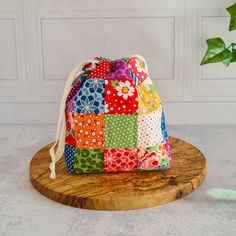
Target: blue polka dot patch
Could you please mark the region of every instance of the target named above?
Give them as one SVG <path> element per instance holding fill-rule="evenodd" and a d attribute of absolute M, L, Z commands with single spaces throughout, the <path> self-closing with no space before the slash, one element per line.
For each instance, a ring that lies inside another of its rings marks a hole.
<path fill-rule="evenodd" d="M 68 169 L 69 174 L 70 173 L 73 173 L 74 172 L 74 168 L 73 166 L 75 151 L 75 147 L 71 146 L 67 144 L 65 146 L 65 152 L 64 152 L 67 165 Z"/>

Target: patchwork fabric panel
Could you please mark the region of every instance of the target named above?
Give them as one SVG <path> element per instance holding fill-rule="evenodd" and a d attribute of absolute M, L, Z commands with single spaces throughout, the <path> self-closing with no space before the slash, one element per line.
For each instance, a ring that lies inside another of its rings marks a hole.
<path fill-rule="evenodd" d="M 145 170 L 153 170 L 158 169 L 159 166 L 161 162 L 161 157 L 155 152 L 150 152 L 146 149 L 142 148 L 139 148 L 138 159 L 138 169 Z"/>
<path fill-rule="evenodd" d="M 76 147 L 81 148 L 90 148 L 99 149 L 104 147 L 104 115 L 98 114 L 82 114 L 76 113 L 74 114 L 75 124 L 75 133 Z"/>
<path fill-rule="evenodd" d="M 137 146 L 138 122 L 138 116 L 136 115 L 105 115 L 105 148 L 136 148 Z"/>
<path fill-rule="evenodd" d="M 166 139 L 168 138 L 168 134 L 166 128 L 165 122 L 165 118 L 163 108 L 162 111 L 161 123 L 162 135 L 165 140 Z"/>
<path fill-rule="evenodd" d="M 158 94 L 155 86 L 152 82 L 149 76 L 142 84 L 151 92 L 153 93 L 153 95 L 157 97 L 160 101 L 161 102 L 160 98 Z"/>
<path fill-rule="evenodd" d="M 66 104 L 65 111 L 70 112 L 74 112 L 74 97 L 76 96 L 77 92 L 79 89 L 81 85 L 81 77 L 77 78 L 73 84 L 71 89 L 68 95 L 66 100 Z"/>
<path fill-rule="evenodd" d="M 74 171 L 74 166 L 73 166 L 75 151 L 75 147 L 73 146 L 71 146 L 67 144 L 65 146 L 65 150 L 64 152 L 67 165 L 68 171 L 69 173 L 73 173 Z"/>
<path fill-rule="evenodd" d="M 169 169 L 172 163 L 172 156 L 171 155 L 170 142 L 168 137 L 165 141 L 166 143 L 166 149 L 170 164 L 169 167 Z"/>
<path fill-rule="evenodd" d="M 161 101 L 157 93 L 151 91 L 147 89 L 147 87 L 143 84 L 139 84 L 141 85 L 137 85 L 136 88 L 138 92 L 139 102 L 139 109 L 138 113 L 141 114 L 145 114 L 150 113 L 158 109 L 161 105 Z"/>
<path fill-rule="evenodd" d="M 135 85 L 137 85 L 141 84 L 141 82 L 136 75 L 132 72 L 131 71 L 131 76 Z"/>
<path fill-rule="evenodd" d="M 128 62 L 128 66 L 130 70 L 134 73 L 137 78 L 142 82 L 146 79 L 147 79 L 148 75 L 146 71 L 145 70 L 145 66 L 144 62 L 142 62 L 136 57 L 132 57 Z"/>
<path fill-rule="evenodd" d="M 104 152 L 104 172 L 109 172 L 128 171 L 134 171 L 137 169 L 138 157 L 137 153 L 137 149 L 130 149 L 127 148 L 123 149 L 105 149 Z"/>
<path fill-rule="evenodd" d="M 133 114 L 137 111 L 138 107 L 138 96 L 137 91 L 134 84 L 132 80 L 120 79 L 116 79 L 114 80 L 106 80 L 105 84 L 105 113 L 108 114 Z"/>
<path fill-rule="evenodd" d="M 160 123 L 161 125 L 162 111 L 162 107 L 159 108 L 159 109 L 149 114 L 145 115 L 139 115 L 138 118 L 138 147 L 142 147 L 144 148 L 153 146 L 163 141 L 163 137 L 161 128 Z"/>
<path fill-rule="evenodd" d="M 119 59 L 121 60 L 116 60 L 112 63 L 111 70 L 108 74 L 107 77 L 109 79 L 116 79 L 123 78 L 128 79 L 126 78 L 132 79 L 130 70 L 129 70 L 127 62 L 125 60 Z"/>
<path fill-rule="evenodd" d="M 170 144 L 167 132 L 164 113 L 158 93 L 148 74 L 145 63 L 142 57 L 135 56 L 131 58 L 124 58 L 116 60 L 112 60 L 101 57 L 96 57 L 94 61 L 86 63 L 80 69 L 81 73 L 74 81 L 67 97 L 65 107 L 66 130 L 65 139 L 65 147 L 64 154 L 69 173 L 78 173 L 76 174 L 99 172 L 142 171 L 160 170 L 170 168 L 171 164 L 171 159 Z"/>
<path fill-rule="evenodd" d="M 76 148 L 74 160 L 74 172 L 77 173 L 84 173 L 99 172 L 103 172 L 104 161 L 103 154 L 103 150 L 95 149 L 82 149 Z"/>
<path fill-rule="evenodd" d="M 96 78 L 98 79 L 103 78 L 103 79 L 107 77 L 107 75 L 110 70 L 111 65 L 109 61 L 105 60 L 101 61 L 97 67 L 90 73 L 88 77 L 91 78 Z"/>
<path fill-rule="evenodd" d="M 105 81 L 102 79 L 87 79 L 82 86 L 75 98 L 75 110 L 77 113 L 86 114 L 90 113 L 99 114 L 103 114 L 104 112 L 104 101 Z"/>
<path fill-rule="evenodd" d="M 168 154 L 167 149 L 167 145 L 165 141 L 162 141 L 164 142 L 158 144 L 153 147 L 146 148 L 139 148 L 138 151 L 138 166 L 137 168 L 141 170 L 151 170 L 164 169 L 168 169 L 170 164 L 170 157 Z"/>
<path fill-rule="evenodd" d="M 70 112 L 67 112 L 65 113 L 66 117 L 66 136 L 65 143 L 71 146 L 75 146 L 76 145 L 75 143 L 74 126 L 74 113 Z"/>
<path fill-rule="evenodd" d="M 170 160 L 171 158 L 167 149 L 169 147 L 167 147 L 168 145 L 166 141 L 162 141 L 164 142 L 158 144 L 153 147 L 150 147 L 146 149 L 150 152 L 155 152 L 159 157 L 160 155 L 161 160 L 160 165 L 159 164 L 158 169 L 168 169 L 170 164 Z"/>

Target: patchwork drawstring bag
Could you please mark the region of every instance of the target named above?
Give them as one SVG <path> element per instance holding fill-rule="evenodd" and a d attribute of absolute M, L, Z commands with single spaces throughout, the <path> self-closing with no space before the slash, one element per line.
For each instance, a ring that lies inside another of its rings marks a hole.
<path fill-rule="evenodd" d="M 171 159 L 168 135 L 166 130 L 164 113 L 160 98 L 149 76 L 147 64 L 144 58 L 138 55 L 125 58 L 114 60 L 98 57 L 84 62 L 77 66 L 70 74 L 67 81 L 61 103 L 57 134 L 57 140 L 51 148 L 50 153 L 52 160 L 50 164 L 51 173 L 50 178 L 56 179 L 55 166 L 57 161 L 64 155 L 69 173 L 80 174 L 84 173 L 105 172 L 140 171 L 146 171 L 166 169 L 170 168 Z"/>

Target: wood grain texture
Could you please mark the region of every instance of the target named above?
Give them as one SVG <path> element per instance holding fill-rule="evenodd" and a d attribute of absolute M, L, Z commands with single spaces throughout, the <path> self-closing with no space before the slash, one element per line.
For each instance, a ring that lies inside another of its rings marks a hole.
<path fill-rule="evenodd" d="M 47 145 L 37 152 L 32 159 L 30 165 L 30 178 L 33 185 L 39 192 L 48 198 L 63 204 L 81 208 L 101 210 L 127 210 L 145 208 L 167 203 L 181 198 L 195 190 L 203 182 L 206 172 L 206 162 L 204 156 L 198 148 L 182 140 L 170 136 L 172 160 L 172 165 L 171 169 L 162 171 L 140 172 L 104 173 L 88 174 L 74 175 L 68 174 L 64 158 L 61 158 L 56 165 L 57 176 L 56 180 L 49 179 L 50 171 L 48 167 L 50 162 L 49 149 L 52 144 Z"/>

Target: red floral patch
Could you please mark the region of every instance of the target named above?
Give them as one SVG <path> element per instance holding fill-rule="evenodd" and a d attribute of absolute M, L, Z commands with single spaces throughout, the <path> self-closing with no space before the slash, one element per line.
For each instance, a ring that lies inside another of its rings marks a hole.
<path fill-rule="evenodd" d="M 74 132 L 74 113 L 70 112 L 67 112 L 65 113 L 66 117 L 66 136 L 65 141 L 68 145 L 72 146 L 75 146 L 76 145 L 75 141 Z"/>
<path fill-rule="evenodd" d="M 110 172 L 129 171 L 135 171 L 137 168 L 137 149 L 133 149 L 125 148 L 123 149 L 104 149 L 104 172 Z"/>
<path fill-rule="evenodd" d="M 138 96 L 137 91 L 135 85 L 132 80 L 126 79 L 116 79 L 112 80 L 106 80 L 105 83 L 105 113 L 108 114 L 134 114 L 138 109 Z"/>

